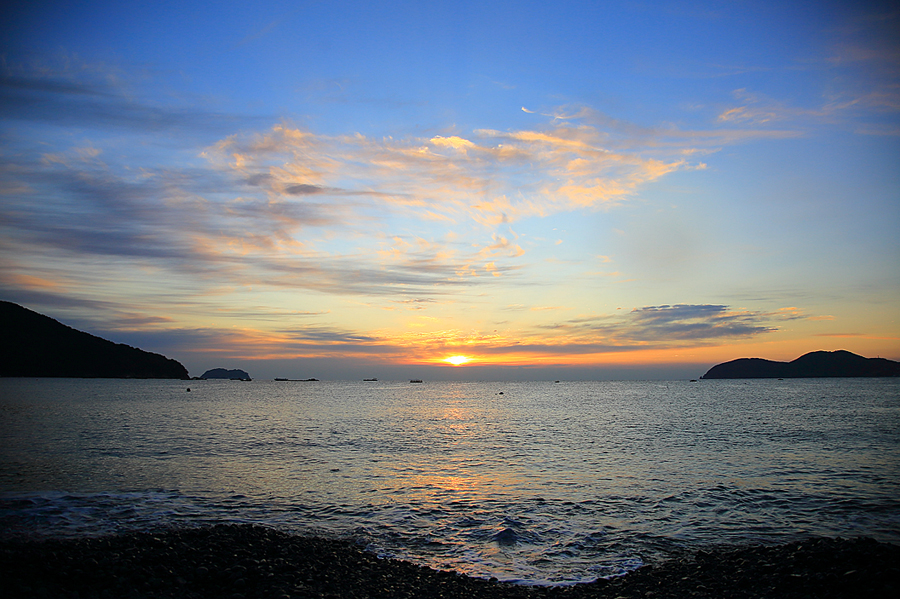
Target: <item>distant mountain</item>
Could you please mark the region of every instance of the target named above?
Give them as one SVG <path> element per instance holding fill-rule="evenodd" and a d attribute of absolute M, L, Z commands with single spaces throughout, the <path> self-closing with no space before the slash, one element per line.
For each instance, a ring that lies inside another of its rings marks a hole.
<path fill-rule="evenodd" d="M 706 379 L 771 378 L 853 377 L 893 377 L 900 376 L 900 362 L 879 358 L 866 358 L 844 350 L 832 351 L 819 351 L 808 353 L 790 362 L 779 362 L 756 358 L 743 358 L 727 362 L 714 366 L 701 378 Z"/>
<path fill-rule="evenodd" d="M 0 300 L 0 376 L 9 377 L 137 378 L 172 379 L 189 379 L 188 371 L 183 365 L 162 355 L 148 352 L 130 346 L 115 343 L 69 327 L 53 319 L 10 302 Z"/>
<path fill-rule="evenodd" d="M 228 370 L 223 368 L 216 368 L 214 369 L 208 370 L 199 378 L 208 379 L 231 379 L 250 380 L 250 375 L 243 370 L 235 369 Z"/>

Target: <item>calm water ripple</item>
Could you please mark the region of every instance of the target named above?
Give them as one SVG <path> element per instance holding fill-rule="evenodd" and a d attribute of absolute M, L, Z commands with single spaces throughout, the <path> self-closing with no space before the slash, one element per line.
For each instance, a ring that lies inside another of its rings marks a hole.
<path fill-rule="evenodd" d="M 641 560 L 690 546 L 748 541 L 778 542 L 810 535 L 868 536 L 900 543 L 900 381 L 888 379 L 831 379 L 680 382 L 460 383 L 149 381 L 0 378 L 0 535 L 76 535 L 226 521 L 259 523 L 292 531 L 353 538 L 376 552 L 476 575 L 530 583 L 567 583 L 617 574 L 640 566 Z"/>

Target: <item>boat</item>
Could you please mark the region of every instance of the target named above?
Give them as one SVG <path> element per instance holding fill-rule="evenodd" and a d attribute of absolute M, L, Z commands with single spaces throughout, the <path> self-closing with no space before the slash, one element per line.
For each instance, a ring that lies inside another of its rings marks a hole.
<path fill-rule="evenodd" d="M 374 378 L 364 378 L 363 381 L 366 382 L 377 382 L 378 380 L 379 379 L 372 377 Z"/>
<path fill-rule="evenodd" d="M 419 379 L 412 379 L 411 378 L 410 383 L 423 383 L 423 380 Z"/>

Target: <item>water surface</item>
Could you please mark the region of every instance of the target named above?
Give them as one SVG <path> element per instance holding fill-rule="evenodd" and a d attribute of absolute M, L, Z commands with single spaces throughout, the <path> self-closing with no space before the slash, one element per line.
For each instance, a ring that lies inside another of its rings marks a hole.
<path fill-rule="evenodd" d="M 788 541 L 810 535 L 865 536 L 900 543 L 900 381 L 893 379 L 825 379 L 641 382 L 408 383 L 404 382 L 156 381 L 45 379 L 0 379 L 0 528 L 8 535 L 70 535 L 225 521 L 254 522 L 292 531 L 352 538 L 379 553 L 475 575 L 532 583 L 583 581 L 627 571 L 654 557 L 685 548 L 721 543 Z"/>

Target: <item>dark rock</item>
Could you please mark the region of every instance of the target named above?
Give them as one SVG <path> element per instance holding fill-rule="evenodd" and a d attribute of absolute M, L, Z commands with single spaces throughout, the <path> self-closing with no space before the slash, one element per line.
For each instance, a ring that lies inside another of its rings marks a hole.
<path fill-rule="evenodd" d="M 232 369 L 230 370 L 222 368 L 216 368 L 214 369 L 208 370 L 200 377 L 204 379 L 225 379 L 246 380 L 250 380 L 250 375 L 245 371 L 238 369 Z"/>
<path fill-rule="evenodd" d="M 32 311 L 11 302 L 0 301 L 0 329 L 4 330 L 0 341 L 0 376 L 13 377 L 134 378 L 189 379 L 188 372 L 182 364 L 159 354 L 151 353 L 127 345 L 115 343 L 69 327 L 51 318 Z"/>

